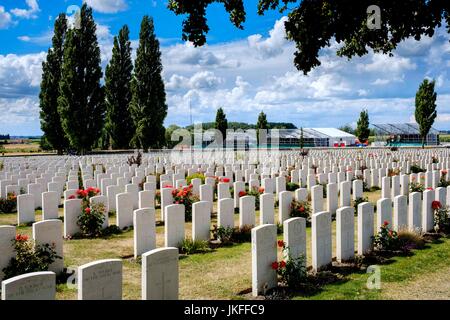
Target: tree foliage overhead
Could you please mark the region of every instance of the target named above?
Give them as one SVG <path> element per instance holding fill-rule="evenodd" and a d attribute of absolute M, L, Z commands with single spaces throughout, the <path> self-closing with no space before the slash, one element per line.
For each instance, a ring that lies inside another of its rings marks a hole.
<path fill-rule="evenodd" d="M 144 16 L 141 24 L 139 46 L 137 50 L 137 54 L 131 88 L 132 92 L 131 111 L 132 116 L 136 130 L 132 142 L 137 147 L 145 149 L 152 148 L 161 148 L 165 143 L 165 129 L 163 124 L 167 114 L 166 96 L 164 82 L 161 74 L 163 70 L 159 42 L 154 32 L 154 25 L 153 20 L 148 16 Z"/>
<path fill-rule="evenodd" d="M 62 73 L 62 67 L 64 52 L 64 44 L 68 27 L 66 15 L 61 13 L 55 21 L 54 30 L 54 35 L 52 39 L 52 46 L 48 51 L 46 59 L 42 65 L 43 75 L 42 73 L 41 90 L 39 95 L 40 105 L 40 110 L 41 128 L 44 134 L 47 146 L 56 150 L 61 154 L 69 146 L 62 126 L 60 116 L 58 112 L 58 103 L 59 89 Z"/>
<path fill-rule="evenodd" d="M 320 66 L 319 53 L 322 48 L 329 46 L 333 38 L 342 45 L 338 52 L 339 56 L 350 58 L 367 54 L 369 49 L 386 54 L 391 54 L 400 42 L 407 38 L 412 37 L 419 41 L 422 36 L 433 36 L 436 28 L 440 27 L 443 19 L 450 25 L 450 1 L 444 0 L 304 0 L 259 0 L 257 10 L 258 14 L 262 15 L 268 10 L 273 10 L 277 9 L 281 12 L 288 12 L 288 19 L 285 23 L 287 38 L 295 43 L 297 49 L 294 60 L 297 69 L 307 74 L 315 67 Z M 206 35 L 209 30 L 206 17 L 206 8 L 213 3 L 223 4 L 232 24 L 242 30 L 246 17 L 244 6 L 244 0 L 169 0 L 168 8 L 178 15 L 187 15 L 183 23 L 183 40 L 192 41 L 197 47 L 206 44 Z M 368 29 L 368 6 L 377 5 L 381 10 L 381 29 Z"/>
<path fill-rule="evenodd" d="M 435 81 L 430 81 L 426 78 L 421 84 L 416 94 L 415 103 L 415 119 L 419 126 L 419 129 L 422 140 L 422 147 L 424 147 L 426 138 L 434 122 L 437 115 L 436 107 L 436 103 L 437 95 L 435 91 Z"/>
<path fill-rule="evenodd" d="M 129 108 L 131 100 L 131 83 L 133 64 L 131 54 L 131 43 L 129 39 L 129 29 L 125 24 L 119 32 L 118 36 L 114 38 L 114 45 L 112 53 L 112 59 L 106 68 L 105 77 L 105 100 L 107 113 L 106 114 L 106 130 L 110 145 L 114 149 L 128 149 L 134 133 L 134 127 Z"/>
<path fill-rule="evenodd" d="M 100 82 L 102 74 L 100 50 L 97 39 L 96 32 L 96 25 L 92 14 L 92 10 L 84 3 L 80 12 L 79 21 L 79 25 L 71 29 L 67 33 L 66 42 L 64 48 L 64 59 L 62 69 L 62 76 L 58 101 L 58 108 L 62 121 L 63 128 L 70 142 L 71 146 L 83 154 L 91 149 L 99 137 L 103 127 L 104 117 L 104 92 Z"/>
<path fill-rule="evenodd" d="M 368 112 L 367 110 L 363 110 L 362 112 L 361 110 L 360 116 L 357 122 L 357 126 L 355 132 L 356 135 L 361 144 L 367 141 L 370 135 L 369 122 L 369 117 Z"/>

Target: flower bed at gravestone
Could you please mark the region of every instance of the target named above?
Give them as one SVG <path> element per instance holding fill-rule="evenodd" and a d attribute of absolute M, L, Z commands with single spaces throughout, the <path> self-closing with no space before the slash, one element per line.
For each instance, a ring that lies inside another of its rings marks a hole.
<path fill-rule="evenodd" d="M 264 194 L 264 188 L 260 187 L 255 187 L 251 188 L 248 187 L 247 186 L 245 191 L 240 191 L 238 196 L 240 197 L 249 196 L 254 196 L 255 198 L 255 210 L 260 210 L 260 200 L 259 198 L 261 194 Z M 277 206 L 277 203 L 275 203 L 275 206 Z"/>
<path fill-rule="evenodd" d="M 82 231 L 69 237 L 72 239 L 91 238 L 104 237 L 122 233 L 121 229 L 114 225 L 104 228 L 103 229 L 103 224 L 107 216 L 105 205 L 100 203 L 91 205 L 90 202 L 90 198 L 97 196 L 100 192 L 99 188 L 88 187 L 90 188 L 77 190 L 76 195 L 69 196 L 69 199 L 73 199 L 77 198 L 82 200 L 81 211 L 77 218 L 77 224 Z"/>
<path fill-rule="evenodd" d="M 310 203 L 307 201 L 300 201 L 294 200 L 291 202 L 290 209 L 290 216 L 291 218 L 296 217 L 301 217 L 306 219 L 306 222 L 309 227 L 311 223 L 311 212 L 312 212 Z"/>
<path fill-rule="evenodd" d="M 368 198 L 366 197 L 359 197 L 361 198 L 357 198 L 357 199 L 352 201 L 353 203 L 353 204 L 355 215 L 357 215 L 358 205 L 365 202 L 369 202 Z"/>
<path fill-rule="evenodd" d="M 8 264 L 2 271 L 4 272 L 4 280 L 20 275 L 33 272 L 44 271 L 48 271 L 50 265 L 58 259 L 62 259 L 63 258 L 57 255 L 54 244 L 35 245 L 32 241 L 28 240 L 28 236 L 19 234 L 12 240 L 15 254 Z"/>
<path fill-rule="evenodd" d="M 16 211 L 17 207 L 17 197 L 15 193 L 9 193 L 5 199 L 1 198 L 0 199 L 0 213 L 4 213 L 4 214 L 17 212 Z"/>
<path fill-rule="evenodd" d="M 409 183 L 409 188 L 410 192 L 423 192 L 425 190 L 425 186 L 421 183 L 419 183 L 414 180 L 416 180 L 413 176 L 413 181 Z"/>
<path fill-rule="evenodd" d="M 197 195 L 193 194 L 193 185 L 191 184 L 187 187 L 183 187 L 179 189 L 176 189 L 172 190 L 172 194 L 174 203 L 177 204 L 183 204 L 185 207 L 185 221 L 187 222 L 191 222 L 192 220 L 192 207 L 193 203 L 200 201 L 200 199 Z"/>
<path fill-rule="evenodd" d="M 446 177 L 448 172 L 447 170 L 441 170 L 441 174 L 438 187 L 442 187 L 446 188 L 446 187 L 450 186 L 450 181 L 447 181 Z"/>
<path fill-rule="evenodd" d="M 187 176 L 186 179 L 187 184 L 189 185 L 191 184 L 193 179 L 197 179 L 195 178 L 201 179 L 201 184 L 204 184 L 205 182 L 206 177 L 205 176 L 203 173 L 194 173 L 194 174 Z"/>
<path fill-rule="evenodd" d="M 227 246 L 232 245 L 238 243 L 251 242 L 251 230 L 254 226 L 246 225 L 239 227 L 226 227 L 214 225 L 212 230 L 212 236 L 214 241 L 219 241 L 218 246 Z"/>

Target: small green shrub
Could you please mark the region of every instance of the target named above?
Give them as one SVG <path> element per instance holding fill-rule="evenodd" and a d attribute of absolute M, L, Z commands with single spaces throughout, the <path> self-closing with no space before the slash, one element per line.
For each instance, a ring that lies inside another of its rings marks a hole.
<path fill-rule="evenodd" d="M 105 219 L 105 215 L 106 209 L 104 205 L 100 203 L 101 204 L 96 204 L 91 207 L 86 207 L 77 218 L 77 224 L 80 228 L 82 235 L 86 237 L 97 237 L 101 235 L 101 233 Z"/>
<path fill-rule="evenodd" d="M 276 270 L 279 277 L 282 283 L 286 285 L 291 289 L 297 289 L 303 284 L 307 281 L 307 276 L 306 261 L 303 255 L 294 258 L 290 252 L 290 248 L 286 246 L 282 240 L 279 240 L 277 245 L 283 249 L 284 260 L 280 262 L 276 261 L 272 263 L 272 269 Z"/>
<path fill-rule="evenodd" d="M 189 255 L 197 253 L 201 253 L 205 252 L 209 250 L 208 243 L 207 241 L 193 240 L 190 238 L 186 238 L 179 244 L 180 252 L 183 254 Z"/>
<path fill-rule="evenodd" d="M 123 232 L 119 227 L 115 225 L 111 225 L 101 231 L 101 236 L 108 236 L 115 235 L 123 233 Z"/>
<path fill-rule="evenodd" d="M 218 240 L 223 244 L 228 244 L 232 243 L 232 237 L 234 232 L 234 228 L 230 227 L 226 227 L 214 225 L 212 231 L 213 238 L 214 240 Z"/>
<path fill-rule="evenodd" d="M 202 184 L 205 184 L 205 180 L 206 178 L 204 174 L 200 173 L 194 173 L 194 174 L 187 176 L 186 179 L 187 184 L 190 185 L 192 182 L 192 180 L 197 178 L 202 180 Z"/>
<path fill-rule="evenodd" d="M 20 275 L 33 272 L 43 271 L 47 271 L 50 265 L 58 259 L 62 259 L 63 258 L 57 255 L 53 245 L 47 244 L 34 246 L 32 242 L 28 240 L 28 236 L 18 234 L 13 241 L 15 256 L 10 261 L 8 265 L 2 270 L 4 273 L 4 280 Z"/>
<path fill-rule="evenodd" d="M 293 192 L 294 191 L 298 189 L 299 188 L 300 188 L 299 184 L 290 182 L 287 182 L 286 186 L 286 190 L 289 191 Z"/>
<path fill-rule="evenodd" d="M 17 196 L 13 193 L 9 193 L 6 198 L 7 199 L 0 198 L 0 213 L 13 213 L 16 211 L 17 207 Z"/>
<path fill-rule="evenodd" d="M 307 222 L 310 222 L 311 218 L 311 214 L 312 212 L 310 204 L 308 201 L 300 201 L 294 200 L 291 202 L 290 209 L 290 217 L 300 217 L 305 218 Z"/>
<path fill-rule="evenodd" d="M 425 170 L 417 165 L 418 164 L 414 164 L 410 166 L 410 169 L 411 173 L 418 173 L 425 172 Z"/>
<path fill-rule="evenodd" d="M 380 227 L 380 231 L 373 238 L 374 247 L 379 250 L 386 251 L 390 251 L 397 250 L 400 246 L 400 244 L 397 232 L 393 230 L 389 227 L 389 223 L 388 221 L 384 221 L 383 225 Z"/>
<path fill-rule="evenodd" d="M 232 240 L 235 243 L 239 243 L 250 242 L 251 240 L 251 231 L 253 227 L 252 225 L 245 225 L 241 227 L 235 227 L 233 231 Z"/>
<path fill-rule="evenodd" d="M 353 201 L 353 205 L 355 210 L 355 214 L 357 214 L 358 206 L 360 204 L 366 202 L 368 202 L 368 198 L 366 197 L 360 197 L 362 198 L 357 198 L 357 199 Z"/>
<path fill-rule="evenodd" d="M 407 228 L 401 228 L 398 232 L 398 238 L 400 247 L 404 249 L 405 250 L 416 249 L 420 249 L 424 247 L 425 243 L 424 239 L 420 231 L 421 230 L 411 230 Z"/>

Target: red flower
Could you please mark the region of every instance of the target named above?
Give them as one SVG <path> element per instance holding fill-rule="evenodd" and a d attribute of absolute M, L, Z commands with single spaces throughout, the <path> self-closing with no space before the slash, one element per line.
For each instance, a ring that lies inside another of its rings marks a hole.
<path fill-rule="evenodd" d="M 96 193 L 100 193 L 100 189 L 98 188 L 96 188 L 95 191 Z"/>
<path fill-rule="evenodd" d="M 279 247 L 281 248 L 285 247 L 283 246 L 285 245 L 283 240 L 278 240 L 277 242 Z"/>
<path fill-rule="evenodd" d="M 433 190 L 433 188 L 429 187 L 425 190 Z"/>
<path fill-rule="evenodd" d="M 18 241 L 26 241 L 28 240 L 28 236 L 19 234 L 17 234 L 15 240 Z"/>
<path fill-rule="evenodd" d="M 264 193 L 265 191 L 266 190 L 262 187 L 260 187 L 258 191 L 260 193 Z"/>
<path fill-rule="evenodd" d="M 222 182 L 227 183 L 231 182 L 230 181 L 230 179 L 228 178 L 224 178 L 223 177 Z"/>
<path fill-rule="evenodd" d="M 305 210 L 305 209 L 302 205 L 299 209 L 299 212 L 304 212 Z"/>
<path fill-rule="evenodd" d="M 248 194 L 244 191 L 240 191 L 238 195 L 240 196 L 238 197 L 242 197 L 247 195 Z"/>
<path fill-rule="evenodd" d="M 274 270 L 277 270 L 278 268 L 278 262 L 274 262 L 271 264 L 271 268 Z"/>
<path fill-rule="evenodd" d="M 75 195 L 72 195 L 68 197 L 69 200 L 74 199 L 75 199 Z"/>
<path fill-rule="evenodd" d="M 286 262 L 285 261 L 281 261 L 280 264 L 280 268 L 285 268 L 286 266 Z"/>
<path fill-rule="evenodd" d="M 79 195 L 82 195 L 84 191 L 84 190 L 79 189 L 75 192 Z"/>
<path fill-rule="evenodd" d="M 173 188 L 173 186 L 171 185 L 167 185 L 163 188 Z"/>
<path fill-rule="evenodd" d="M 444 175 L 445 175 L 449 172 L 447 170 L 443 170 L 440 172 Z"/>
<path fill-rule="evenodd" d="M 386 219 L 383 224 L 384 226 L 388 226 L 389 224 L 389 223 Z"/>
<path fill-rule="evenodd" d="M 85 212 L 86 214 L 90 214 L 91 212 L 91 208 L 87 207 L 86 209 L 85 207 Z"/>
<path fill-rule="evenodd" d="M 433 201 L 432 204 L 432 208 L 435 210 L 440 209 L 442 205 L 441 204 L 439 201 Z"/>

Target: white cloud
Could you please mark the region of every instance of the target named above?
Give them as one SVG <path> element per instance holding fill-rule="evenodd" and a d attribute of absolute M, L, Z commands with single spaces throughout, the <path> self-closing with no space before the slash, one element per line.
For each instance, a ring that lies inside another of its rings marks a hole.
<path fill-rule="evenodd" d="M 0 132 L 18 135 L 38 135 L 40 131 L 39 112 L 39 102 L 37 97 L 24 97 L 17 99 L 12 99 L 0 98 L 0 114 L 2 115 L 0 118 Z"/>
<path fill-rule="evenodd" d="M 26 4 L 28 5 L 28 9 L 22 9 L 16 8 L 11 10 L 11 12 L 14 16 L 25 19 L 35 19 L 37 18 L 37 14 L 40 10 L 37 0 L 26 0 Z"/>
<path fill-rule="evenodd" d="M 169 90 L 186 89 L 211 90 L 215 89 L 224 82 L 224 79 L 216 76 L 213 72 L 207 71 L 203 71 L 195 74 L 190 78 L 186 78 L 186 77 L 175 74 L 171 76 L 169 80 L 166 84 L 166 88 Z"/>
<path fill-rule="evenodd" d="M 50 44 L 53 36 L 53 32 L 51 31 L 49 31 L 41 35 L 35 36 L 30 36 L 26 35 L 22 36 L 19 36 L 18 39 L 24 42 L 26 42 L 41 45 L 45 45 Z"/>
<path fill-rule="evenodd" d="M 42 63 L 46 56 L 46 53 L 42 52 L 37 54 L 20 55 L 10 54 L 5 56 L 0 54 L 0 98 L 14 97 L 19 98 L 28 95 L 36 95 L 41 81 L 42 67 Z"/>
<path fill-rule="evenodd" d="M 6 29 L 12 24 L 12 20 L 11 15 L 9 12 L 6 12 L 4 7 L 2 6 L 0 6 L 0 29 Z"/>
<path fill-rule="evenodd" d="M 87 4 L 95 10 L 102 13 L 115 13 L 127 10 L 128 6 L 126 1 L 124 0 L 84 0 Z"/>
<path fill-rule="evenodd" d="M 416 64 L 412 62 L 410 58 L 402 57 L 398 55 L 391 57 L 386 54 L 372 54 L 370 63 L 362 64 L 362 63 L 357 65 L 357 69 L 362 72 L 377 72 L 384 71 L 382 72 L 396 75 L 409 70 L 413 70 L 417 68 Z"/>
<path fill-rule="evenodd" d="M 279 55 L 283 52 L 283 48 L 288 42 L 286 38 L 285 23 L 287 21 L 287 17 L 284 17 L 277 21 L 276 22 L 274 27 L 269 33 L 270 37 L 264 40 L 262 35 L 258 34 L 250 36 L 248 38 L 249 47 L 262 59 L 267 59 Z"/>

